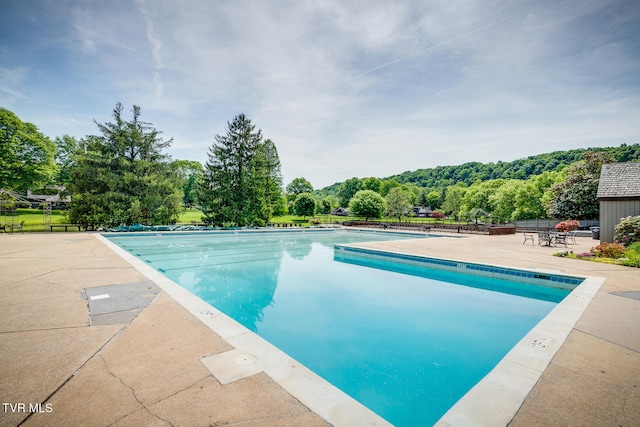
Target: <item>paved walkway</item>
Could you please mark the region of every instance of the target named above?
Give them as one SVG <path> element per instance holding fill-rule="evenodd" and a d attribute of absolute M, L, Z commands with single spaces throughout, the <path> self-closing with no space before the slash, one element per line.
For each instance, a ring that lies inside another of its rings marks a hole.
<path fill-rule="evenodd" d="M 222 385 L 201 362 L 201 358 L 232 350 L 230 345 L 89 233 L 0 235 L 0 399 L 4 405 L 0 413 L 0 425 L 136 425 L 210 425 L 311 426 L 328 424 L 263 373 Z M 510 236 L 470 236 L 464 239 L 433 239 L 376 243 L 371 246 L 448 258 L 527 268 L 558 270 L 571 274 L 607 277 L 606 281 L 509 425 L 516 426 L 595 425 L 640 426 L 640 270 L 550 256 L 556 249 L 522 244 L 522 235 Z M 118 307 L 99 306 L 101 292 L 122 292 Z M 589 238 L 578 238 L 578 245 L 569 249 L 583 252 L 597 243 Z M 87 293 L 93 297 L 98 315 L 90 320 Z"/>

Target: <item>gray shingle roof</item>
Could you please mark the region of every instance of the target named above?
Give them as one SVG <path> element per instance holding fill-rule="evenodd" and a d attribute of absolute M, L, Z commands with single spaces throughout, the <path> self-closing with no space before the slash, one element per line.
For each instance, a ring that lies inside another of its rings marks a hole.
<path fill-rule="evenodd" d="M 625 163 L 621 163 L 603 164 L 602 167 L 597 196 L 598 199 L 640 199 L 640 162 L 629 162 Z"/>

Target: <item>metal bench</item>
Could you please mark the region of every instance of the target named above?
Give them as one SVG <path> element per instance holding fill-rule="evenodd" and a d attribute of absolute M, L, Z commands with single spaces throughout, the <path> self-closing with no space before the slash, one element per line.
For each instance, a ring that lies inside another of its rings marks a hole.
<path fill-rule="evenodd" d="M 48 227 L 50 227 L 50 232 L 53 232 L 53 229 L 56 228 L 64 228 L 65 233 L 67 230 L 68 232 L 68 227 L 77 227 L 79 232 L 80 231 L 81 231 L 82 226 L 77 224 L 52 224 Z"/>

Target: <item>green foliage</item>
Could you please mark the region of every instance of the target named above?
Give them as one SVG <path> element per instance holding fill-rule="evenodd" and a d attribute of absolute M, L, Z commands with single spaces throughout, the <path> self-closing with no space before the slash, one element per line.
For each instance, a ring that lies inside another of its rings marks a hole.
<path fill-rule="evenodd" d="M 358 178 L 354 177 L 347 180 L 342 184 L 339 190 L 337 195 L 339 199 L 340 206 L 344 207 L 348 206 L 351 199 L 356 193 L 362 189 L 362 181 Z"/>
<path fill-rule="evenodd" d="M 176 172 L 183 192 L 183 205 L 188 208 L 198 204 L 198 200 L 197 196 L 198 190 L 198 182 L 202 177 L 204 169 L 200 162 L 187 160 L 176 160 L 172 162 L 172 166 Z"/>
<path fill-rule="evenodd" d="M 69 214 L 71 222 L 94 227 L 137 223 L 164 224 L 176 222 L 181 209 L 182 194 L 178 177 L 163 149 L 169 146 L 173 140 L 164 141 L 159 137 L 160 133 L 148 123 L 140 121 L 140 107 L 133 106 L 133 119 L 127 122 L 122 116 L 122 105 L 118 103 L 113 111 L 114 123 L 97 124 L 102 136 L 88 136 L 80 142 L 80 150 L 72 157 L 74 165 L 70 172 L 69 190 L 73 194 Z"/>
<path fill-rule="evenodd" d="M 331 202 L 328 198 L 324 198 L 326 199 L 320 200 L 318 205 L 315 211 L 319 214 L 327 215 L 331 213 L 332 207 Z"/>
<path fill-rule="evenodd" d="M 640 161 L 640 144 L 629 145 L 623 144 L 619 147 L 579 149 L 541 154 L 509 162 L 485 163 L 472 162 L 454 166 L 440 166 L 429 169 L 420 169 L 403 173 L 382 179 L 380 194 L 386 196 L 391 187 L 406 183 L 410 183 L 419 187 L 442 192 L 448 187 L 459 183 L 469 187 L 477 182 L 495 179 L 509 179 L 528 180 L 532 177 L 544 174 L 545 172 L 556 173 L 560 172 L 573 163 L 584 159 L 586 151 L 608 153 L 618 162 L 635 161 Z M 337 193 L 342 183 L 336 183 L 315 192 L 322 197 Z"/>
<path fill-rule="evenodd" d="M 58 169 L 53 159 L 56 153 L 56 146 L 51 140 L 40 132 L 35 125 L 27 122 L 22 122 L 15 114 L 8 110 L 0 107 L 0 187 L 24 192 L 31 188 L 40 188 L 52 182 Z"/>
<path fill-rule="evenodd" d="M 505 182 L 505 180 L 498 179 L 481 182 L 471 186 L 466 190 L 461 200 L 460 215 L 468 214 L 474 210 L 481 209 L 487 212 L 491 212 L 494 210 L 491 201 L 492 197 Z"/>
<path fill-rule="evenodd" d="M 55 138 L 55 143 L 57 151 L 55 157 L 55 162 L 58 167 L 57 177 L 55 179 L 55 183 L 59 186 L 67 187 L 71 180 L 71 172 L 76 165 L 75 160 L 75 156 L 79 154 L 78 150 L 80 146 L 78 141 L 75 138 L 65 134 L 64 136 Z"/>
<path fill-rule="evenodd" d="M 492 213 L 498 217 L 502 221 L 509 221 L 513 219 L 514 213 L 517 210 L 516 205 L 517 195 L 524 185 L 524 181 L 518 180 L 508 180 L 495 190 L 489 197 L 489 202 L 492 208 Z"/>
<path fill-rule="evenodd" d="M 200 184 L 199 199 L 203 207 L 204 219 L 217 225 L 231 224 L 240 226 L 251 225 L 265 225 L 276 210 L 282 210 L 282 180 L 280 170 L 280 162 L 276 147 L 271 140 L 262 141 L 262 134 L 243 113 L 228 124 L 226 136 L 216 135 L 215 140 L 210 148 L 203 178 Z"/>
<path fill-rule="evenodd" d="M 442 205 L 442 194 L 437 191 L 431 191 L 428 193 L 424 193 L 425 195 L 423 200 L 419 200 L 418 204 L 422 206 L 427 206 L 432 208 L 430 209 L 439 209 Z"/>
<path fill-rule="evenodd" d="M 636 241 L 636 242 L 626 247 L 627 249 L 625 256 L 626 259 L 622 259 L 621 262 L 623 265 L 633 267 L 640 267 L 640 241 Z"/>
<path fill-rule="evenodd" d="M 614 242 L 622 244 L 626 246 L 637 244 L 636 242 L 640 242 L 640 216 L 629 216 L 625 218 L 622 218 L 620 222 L 615 227 Z"/>
<path fill-rule="evenodd" d="M 617 161 L 640 161 L 640 144 L 627 145 L 623 144 L 619 147 L 579 149 L 541 154 L 509 162 L 485 163 L 472 162 L 454 166 L 440 166 L 429 169 L 420 169 L 392 176 L 387 179 L 393 179 L 400 183 L 405 183 L 409 182 L 422 187 L 441 189 L 459 183 L 463 183 L 469 186 L 479 181 L 484 181 L 494 179 L 520 179 L 527 180 L 532 176 L 539 175 L 545 172 L 560 171 L 572 164 L 582 159 L 586 151 L 608 153 Z"/>
<path fill-rule="evenodd" d="M 368 177 L 370 178 L 365 178 L 362 182 L 362 189 L 371 190 L 379 193 L 381 192 L 381 188 L 382 182 L 379 178 L 373 177 Z"/>
<path fill-rule="evenodd" d="M 387 179 L 382 181 L 380 188 L 380 194 L 384 197 L 388 194 L 391 189 L 395 187 L 399 187 L 400 183 L 394 179 Z"/>
<path fill-rule="evenodd" d="M 412 195 L 411 193 L 401 187 L 395 187 L 390 190 L 385 198 L 387 209 L 387 215 L 393 217 L 397 217 L 400 222 L 401 217 L 407 215 L 411 209 L 412 205 L 411 201 Z"/>
<path fill-rule="evenodd" d="M 567 176 L 565 181 L 556 184 L 550 189 L 553 195 L 550 201 L 547 212 L 548 216 L 552 218 L 572 218 L 595 219 L 599 218 L 599 203 L 597 199 L 597 193 L 602 163 L 614 161 L 613 156 L 607 152 L 585 152 L 583 160 L 575 163 L 567 169 Z"/>
<path fill-rule="evenodd" d="M 633 250 L 635 251 L 628 250 L 626 254 L 626 259 L 624 259 L 620 260 L 621 264 L 627 266 L 632 267 L 636 267 L 636 268 L 640 267 L 640 251 Z"/>
<path fill-rule="evenodd" d="M 543 218 L 547 217 L 546 212 L 549 201 L 552 197 L 551 188 L 555 184 L 563 181 L 566 177 L 565 172 L 544 172 L 542 174 L 530 177 L 517 191 L 515 197 L 515 209 L 511 216 L 511 220 L 526 219 Z"/>
<path fill-rule="evenodd" d="M 354 194 L 349 203 L 349 209 L 354 215 L 364 217 L 368 220 L 370 218 L 381 218 L 385 211 L 386 207 L 385 201 L 381 195 L 371 190 L 360 190 Z"/>
<path fill-rule="evenodd" d="M 444 210 L 447 215 L 452 215 L 457 216 L 460 209 L 462 205 L 462 200 L 464 196 L 467 189 L 459 185 L 455 185 L 447 188 L 445 195 L 445 199 L 442 205 L 442 209 Z"/>
<path fill-rule="evenodd" d="M 307 216 L 313 216 L 315 212 L 315 200 L 311 193 L 307 192 L 304 192 L 297 195 L 294 204 L 294 210 L 296 215 L 302 216 L 305 220 Z"/>
<path fill-rule="evenodd" d="M 295 178 L 287 185 L 286 190 L 287 195 L 290 200 L 295 200 L 299 194 L 304 193 L 309 193 L 313 192 L 313 186 L 309 181 L 302 177 L 297 177 L 299 178 Z"/>
<path fill-rule="evenodd" d="M 636 241 L 636 242 L 629 245 L 625 245 L 628 251 L 634 251 L 640 253 L 640 241 Z"/>

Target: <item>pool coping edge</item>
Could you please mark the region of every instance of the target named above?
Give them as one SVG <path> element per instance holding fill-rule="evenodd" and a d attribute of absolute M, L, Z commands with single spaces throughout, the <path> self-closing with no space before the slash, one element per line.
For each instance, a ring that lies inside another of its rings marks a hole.
<path fill-rule="evenodd" d="M 443 427 L 465 426 L 488 427 L 506 425 L 511 421 L 543 373 L 605 281 L 605 277 L 575 275 L 553 270 L 532 269 L 464 261 L 439 256 L 437 259 L 455 263 L 481 265 L 505 269 L 532 272 L 542 272 L 552 275 L 585 279 L 577 286 L 524 336 L 498 363 L 495 367 L 449 409 L 434 426 Z M 355 248 L 367 253 L 384 257 L 385 253 L 392 255 L 407 255 L 415 258 L 434 259 L 434 257 L 400 250 L 393 251 L 369 248 L 366 243 L 335 245 L 347 248 Z"/>
<path fill-rule="evenodd" d="M 391 426 L 389 422 L 273 345 L 192 293 L 154 269 L 98 232 L 95 237 L 142 274 L 151 280 L 196 318 L 235 349 L 201 358 L 202 363 L 221 384 L 227 384 L 258 373 L 263 372 L 273 379 L 276 383 L 304 405 L 330 423 L 335 426 L 367 425 L 372 426 Z M 256 356 L 256 364 L 242 365 L 235 362 L 237 358 L 248 354 Z"/>
<path fill-rule="evenodd" d="M 271 344 L 166 277 L 101 234 L 95 234 L 99 239 L 143 274 L 155 282 L 173 298 L 208 327 L 236 349 L 203 358 L 202 362 L 216 378 L 231 375 L 226 381 L 231 382 L 258 372 L 264 372 L 307 407 L 334 425 L 390 425 L 384 419 L 305 367 Z M 606 279 L 602 277 L 567 274 L 557 270 L 535 269 L 471 262 L 442 257 L 437 257 L 442 260 L 533 272 L 538 272 L 585 279 L 578 285 L 510 350 L 491 371 L 448 410 L 435 425 L 440 426 L 458 426 L 463 425 L 486 426 L 506 425 L 511 421 Z M 266 363 L 244 369 L 246 375 L 237 377 L 239 368 L 233 361 L 236 357 L 253 353 Z M 374 252 L 383 252 L 435 259 L 431 256 L 399 250 L 370 249 Z M 367 250 L 366 243 L 345 245 Z"/>

